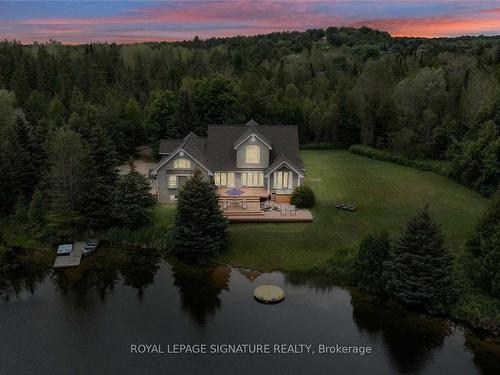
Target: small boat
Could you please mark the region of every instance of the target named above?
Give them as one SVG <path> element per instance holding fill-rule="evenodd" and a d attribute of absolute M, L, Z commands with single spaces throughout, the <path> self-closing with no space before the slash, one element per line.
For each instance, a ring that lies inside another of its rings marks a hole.
<path fill-rule="evenodd" d="M 58 246 L 57 251 L 57 255 L 68 255 L 72 252 L 73 248 L 73 244 L 62 244 Z"/>
<path fill-rule="evenodd" d="M 96 249 L 99 243 L 99 240 L 95 239 L 88 239 L 84 244 L 82 251 L 82 255 L 88 255 L 94 252 Z"/>

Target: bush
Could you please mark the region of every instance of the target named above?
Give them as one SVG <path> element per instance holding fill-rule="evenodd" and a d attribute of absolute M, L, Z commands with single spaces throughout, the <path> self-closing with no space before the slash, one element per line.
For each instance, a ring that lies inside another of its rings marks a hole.
<path fill-rule="evenodd" d="M 315 202 L 315 196 L 313 190 L 306 186 L 299 186 L 294 189 L 291 198 L 291 203 L 293 204 L 298 208 L 310 208 L 314 206 Z"/>
<path fill-rule="evenodd" d="M 403 155 L 362 145 L 354 145 L 349 148 L 349 152 L 362 156 L 377 160 L 389 162 L 406 166 L 425 171 L 430 171 L 445 176 L 449 176 L 449 163 L 443 161 L 429 160 L 420 160 L 410 159 Z"/>
<path fill-rule="evenodd" d="M 333 282 L 343 285 L 357 285 L 359 274 L 358 254 L 357 249 L 351 248 L 341 248 L 335 250 L 332 256 L 328 259 L 316 269 L 317 273 L 327 276 Z"/>
<path fill-rule="evenodd" d="M 106 235 L 106 240 L 112 243 L 117 243 L 139 248 L 162 250 L 168 249 L 170 242 L 170 227 L 163 225 L 157 225 L 155 226 L 142 228 L 137 230 L 132 230 L 126 227 L 116 227 L 109 230 Z"/>

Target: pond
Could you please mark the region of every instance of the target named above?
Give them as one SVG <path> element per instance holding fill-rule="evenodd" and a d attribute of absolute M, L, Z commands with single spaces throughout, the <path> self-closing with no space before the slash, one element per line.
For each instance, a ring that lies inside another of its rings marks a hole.
<path fill-rule="evenodd" d="M 227 267 L 201 268 L 189 267 L 171 259 L 167 260 L 132 251 L 125 255 L 111 250 L 103 250 L 84 260 L 79 269 L 59 272 L 21 264 L 4 273 L 0 284 L 3 298 L 0 302 L 0 374 L 139 374 L 143 373 L 196 374 L 322 374 L 330 373 L 371 374 L 401 373 L 406 374 L 481 374 L 498 373 L 500 362 L 498 341 L 490 337 L 482 337 L 449 321 L 394 308 L 375 302 L 365 295 L 316 280 L 279 272 L 261 273 Z M 271 354 L 185 354 L 163 353 L 140 354 L 131 353 L 131 345 L 155 344 L 156 351 L 173 350 L 175 344 L 206 344 L 223 351 L 223 344 L 270 344 Z M 254 288 L 267 282 L 285 289 L 287 299 L 275 305 L 261 305 L 252 298 Z M 320 354 L 320 345 L 370 347 L 372 353 Z M 286 344 L 278 354 L 273 344 Z M 311 353 L 299 351 L 311 344 Z M 293 349 L 297 353 L 283 353 Z"/>

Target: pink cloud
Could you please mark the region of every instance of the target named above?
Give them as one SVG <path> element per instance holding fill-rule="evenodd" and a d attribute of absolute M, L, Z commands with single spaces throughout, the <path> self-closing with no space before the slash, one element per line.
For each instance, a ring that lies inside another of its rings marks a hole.
<path fill-rule="evenodd" d="M 423 37 L 446 36 L 484 33 L 500 31 L 500 8 L 486 9 L 445 16 L 419 17 L 376 17 L 365 19 L 356 18 L 355 14 L 341 16 L 330 12 L 322 12 L 313 7 L 320 2 L 304 1 L 283 2 L 273 1 L 254 1 L 250 0 L 226 1 L 186 1 L 133 9 L 116 16 L 58 18 L 31 18 L 16 22 L 12 21 L 4 22 L 5 33 L 0 33 L 2 38 L 15 38 L 25 43 L 30 43 L 37 40 L 57 39 L 65 43 L 82 43 L 96 41 L 112 41 L 121 43 L 147 41 L 166 41 L 191 39 L 196 35 L 205 38 L 214 36 L 223 37 L 239 35 L 248 35 L 278 31 L 304 30 L 308 28 L 335 26 L 359 26 L 364 25 L 388 31 L 392 36 L 416 36 Z M 23 28 L 21 33 L 14 32 L 20 23 Z"/>

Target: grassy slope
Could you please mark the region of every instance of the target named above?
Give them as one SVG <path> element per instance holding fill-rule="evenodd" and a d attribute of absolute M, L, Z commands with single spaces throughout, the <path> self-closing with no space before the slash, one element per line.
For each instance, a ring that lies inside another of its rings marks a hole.
<path fill-rule="evenodd" d="M 464 240 L 466 233 L 470 231 L 484 208 L 486 200 L 477 194 L 443 177 L 434 174 L 354 155 L 346 151 L 302 151 L 302 156 L 307 168 L 306 183 L 314 189 L 318 202 L 312 213 L 316 220 L 312 223 L 274 224 L 231 224 L 231 241 L 229 251 L 219 258 L 220 262 L 259 270 L 280 269 L 287 271 L 307 271 L 333 255 L 335 250 L 343 247 L 356 246 L 366 233 L 376 229 L 385 229 L 394 234 L 398 233 L 407 219 L 428 203 L 434 217 L 442 226 L 448 245 L 452 252 L 457 252 Z M 354 213 L 337 210 L 334 205 L 338 200 L 354 202 L 360 207 Z M 171 222 L 175 206 L 161 206 L 156 213 L 161 221 Z"/>

